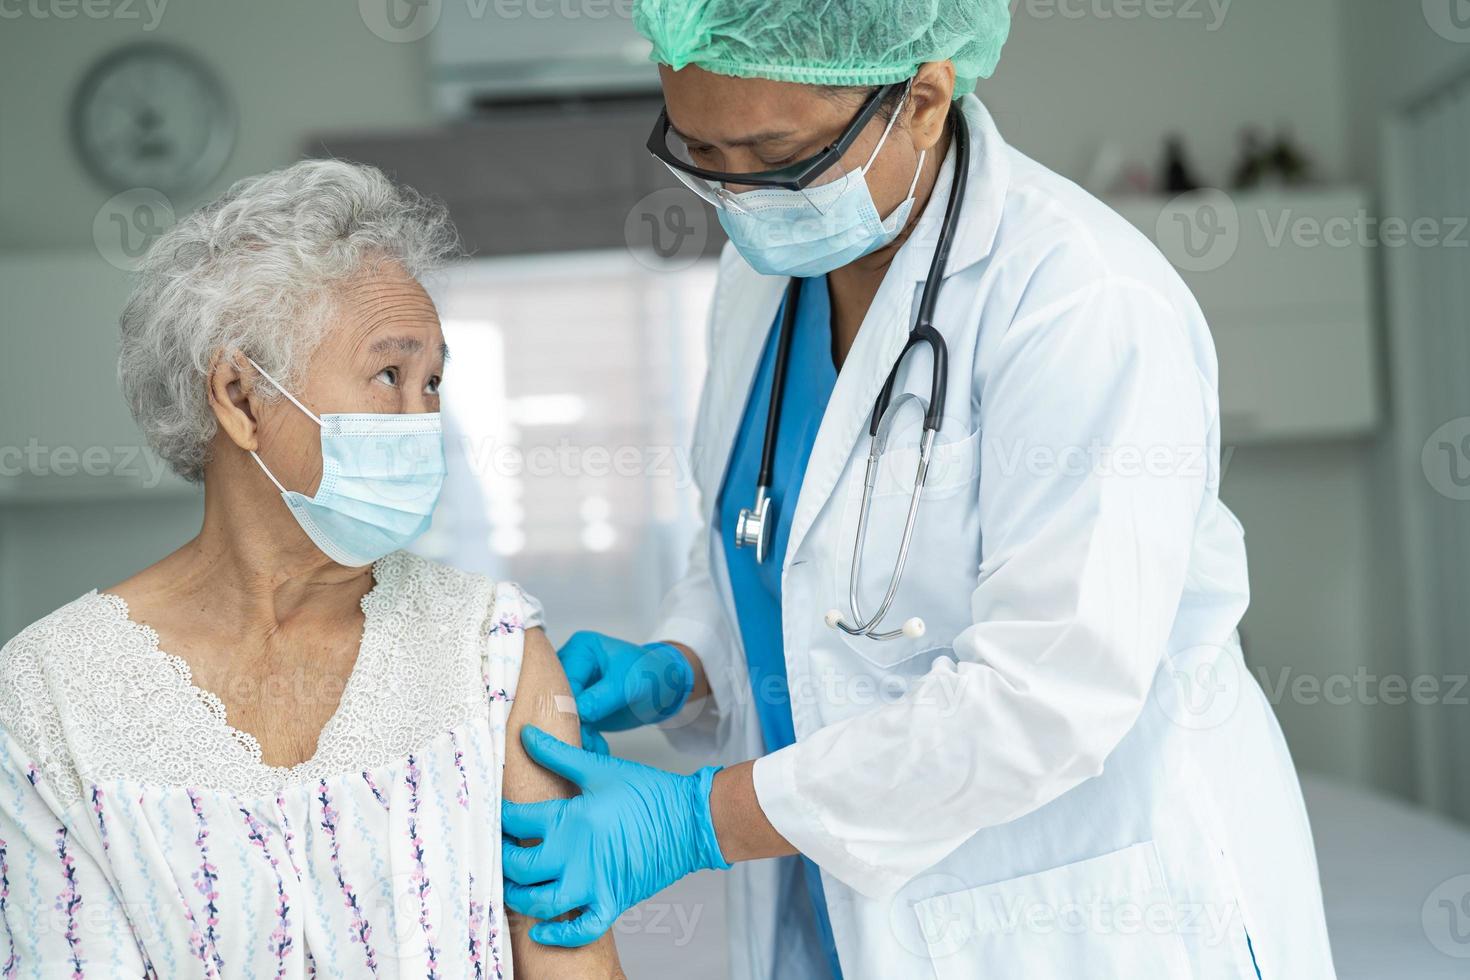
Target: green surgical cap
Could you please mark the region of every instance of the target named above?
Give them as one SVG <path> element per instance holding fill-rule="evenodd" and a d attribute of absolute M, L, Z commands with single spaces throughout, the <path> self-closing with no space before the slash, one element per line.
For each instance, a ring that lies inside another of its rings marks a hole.
<path fill-rule="evenodd" d="M 909 79 L 922 63 L 952 59 L 956 70 L 956 97 L 972 91 L 977 79 L 992 75 L 1009 32 L 1010 14 L 1007 0 L 635 0 L 634 25 L 654 45 L 650 59 L 677 70 L 691 64 L 719 74 L 823 85 L 881 85 Z"/>

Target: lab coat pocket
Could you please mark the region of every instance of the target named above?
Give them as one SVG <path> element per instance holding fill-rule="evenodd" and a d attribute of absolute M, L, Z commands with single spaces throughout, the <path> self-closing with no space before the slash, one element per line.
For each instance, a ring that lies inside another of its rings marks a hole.
<path fill-rule="evenodd" d="M 925 502 L 954 495 L 972 483 L 978 476 L 980 432 L 975 432 L 956 437 L 942 429 L 936 437 L 922 496 Z M 892 496 L 910 497 L 916 479 L 922 430 L 916 423 L 905 436 L 893 435 L 888 449 L 880 459 L 874 491 L 874 499 Z"/>
<path fill-rule="evenodd" d="M 1139 980 L 1144 977 L 1186 980 L 1193 975 L 1154 843 L 1146 841 L 1107 854 L 1042 872 L 960 892 L 938 895 L 914 906 L 937 980 L 968 980 L 982 976 L 992 980 L 1029 980 L 1040 977 L 1086 977 L 1090 980 Z"/>
<path fill-rule="evenodd" d="M 952 646 L 955 635 L 972 624 L 969 601 L 977 582 L 980 545 L 978 520 L 979 432 L 952 437 L 943 432 L 936 442 L 921 496 L 905 569 L 893 603 L 877 629 L 892 632 L 914 617 L 924 620 L 925 634 L 884 640 L 841 634 L 846 645 L 879 668 L 891 668 L 919 654 Z M 857 596 L 861 612 L 871 617 L 881 605 L 895 568 L 917 471 L 919 427 L 916 423 L 911 430 L 894 435 L 878 467 L 862 550 Z M 850 623 L 855 621 L 849 598 L 855 544 L 862 506 L 866 456 L 851 467 L 833 560 L 832 604 Z"/>

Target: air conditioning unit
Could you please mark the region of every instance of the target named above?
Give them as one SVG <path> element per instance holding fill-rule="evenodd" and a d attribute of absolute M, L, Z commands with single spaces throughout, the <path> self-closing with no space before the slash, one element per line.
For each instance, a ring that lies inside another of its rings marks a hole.
<path fill-rule="evenodd" d="M 435 109 L 451 119 L 471 116 L 488 107 L 549 99 L 657 94 L 658 68 L 648 60 L 651 45 L 633 29 L 631 0 L 442 0 L 437 21 L 428 38 Z"/>

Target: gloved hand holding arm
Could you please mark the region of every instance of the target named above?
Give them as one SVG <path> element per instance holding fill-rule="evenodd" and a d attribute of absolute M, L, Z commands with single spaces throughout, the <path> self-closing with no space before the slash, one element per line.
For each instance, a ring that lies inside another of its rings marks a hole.
<path fill-rule="evenodd" d="M 582 721 L 583 745 L 606 755 L 608 749 L 602 732 L 626 730 L 659 722 L 677 714 L 687 702 L 707 696 L 709 688 L 703 665 L 694 651 L 680 644 L 662 642 L 639 645 L 598 633 L 582 631 L 573 635 L 558 653 L 572 689 Z"/>
<path fill-rule="evenodd" d="M 691 873 L 707 869 L 728 869 L 734 861 L 796 854 L 796 849 L 769 824 L 756 798 L 750 761 L 727 769 L 707 767 L 687 776 L 576 748 L 528 724 L 521 734 L 524 747 L 534 761 L 581 788 L 581 796 L 530 804 L 502 803 L 504 894 L 509 909 L 542 921 L 529 931 L 534 942 L 556 946 L 582 946 L 603 935 L 622 912 Z M 548 921 L 579 909 L 582 915 L 567 921 Z M 520 840 L 540 840 L 539 844 L 523 848 Z"/>
<path fill-rule="evenodd" d="M 582 794 L 571 799 L 522 804 L 507 801 L 502 804 L 504 892 L 508 908 L 540 921 L 529 933 L 534 942 L 556 946 L 582 946 L 602 936 L 622 912 L 687 875 L 703 869 L 729 869 L 726 847 L 737 857 L 747 858 L 795 852 L 760 815 L 748 763 L 730 770 L 707 767 L 687 776 L 576 748 L 528 725 L 521 734 L 525 750 L 536 762 L 580 787 Z M 766 828 L 765 853 L 755 853 L 761 840 L 759 827 Z M 580 917 L 564 921 L 547 921 L 580 909 Z M 521 840 L 540 840 L 539 844 L 523 848 Z"/>

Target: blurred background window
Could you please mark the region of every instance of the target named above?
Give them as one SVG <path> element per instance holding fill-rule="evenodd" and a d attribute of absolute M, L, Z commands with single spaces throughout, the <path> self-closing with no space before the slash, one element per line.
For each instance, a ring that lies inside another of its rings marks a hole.
<path fill-rule="evenodd" d="M 688 453 L 705 363 L 703 321 L 714 283 L 714 263 L 704 260 L 675 276 L 660 274 L 625 250 L 530 258 L 474 260 L 459 265 L 435 291 L 451 355 L 442 397 L 451 475 L 431 529 L 414 550 L 456 566 L 518 581 L 545 604 L 554 639 L 587 622 L 616 635 L 639 636 L 651 623 L 665 588 L 682 567 L 698 521 Z"/>

